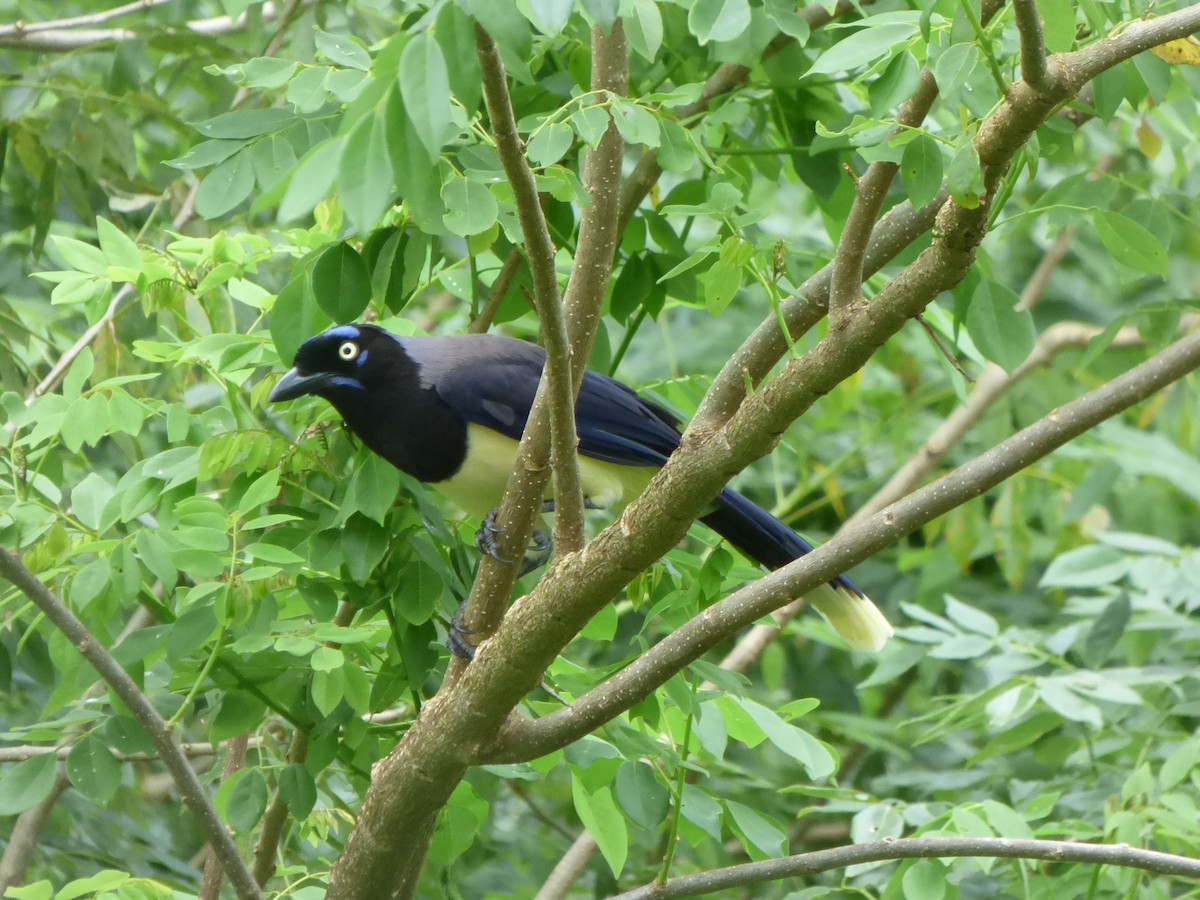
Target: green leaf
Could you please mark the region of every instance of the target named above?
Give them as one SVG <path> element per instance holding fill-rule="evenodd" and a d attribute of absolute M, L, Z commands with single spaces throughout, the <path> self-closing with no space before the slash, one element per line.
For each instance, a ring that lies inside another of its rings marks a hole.
<path fill-rule="evenodd" d="M 579 777 L 573 774 L 572 781 L 572 794 L 575 808 L 584 826 L 595 840 L 614 876 L 619 877 L 627 860 L 629 836 L 626 824 L 608 788 L 602 787 L 594 792 L 588 792 Z"/>
<path fill-rule="evenodd" d="M 416 135 L 431 158 L 438 159 L 450 125 L 450 97 L 449 78 L 444 57 L 438 44 L 426 31 L 414 37 L 405 47 L 400 59 L 399 84 L 406 115 L 414 127 Z"/>
<path fill-rule="evenodd" d="M 254 481 L 246 490 L 238 502 L 237 510 L 240 515 L 245 516 L 276 497 L 279 490 L 278 486 L 280 473 L 278 469 L 272 469 Z"/>
<path fill-rule="evenodd" d="M 974 43 L 962 42 L 953 44 L 937 57 L 933 71 L 940 95 L 949 96 L 960 90 L 967 82 L 975 68 L 980 63 L 980 53 Z"/>
<path fill-rule="evenodd" d="M 641 762 L 628 760 L 618 769 L 614 784 L 616 801 L 630 819 L 643 828 L 653 832 L 666 820 L 670 802 L 670 792 L 660 781 L 650 766 Z"/>
<path fill-rule="evenodd" d="M 984 356 L 1011 373 L 1030 355 L 1036 342 L 1036 333 L 1031 314 L 1027 311 L 1017 311 L 1015 307 L 1019 299 L 1012 291 L 996 282 L 982 281 L 972 296 L 965 323 L 967 331 L 975 345 Z"/>
<path fill-rule="evenodd" d="M 554 36 L 560 33 L 569 20 L 574 4 L 574 0 L 529 0 L 529 8 L 532 13 L 531 20 L 541 33 L 550 36 Z"/>
<path fill-rule="evenodd" d="M 320 254 L 310 271 L 310 280 L 312 292 L 322 311 L 336 323 L 352 322 L 358 318 L 370 303 L 371 295 L 371 279 L 365 263 L 359 253 L 345 241 L 331 246 Z"/>
<path fill-rule="evenodd" d="M 344 695 L 344 669 L 340 667 L 334 670 L 314 672 L 311 684 L 311 694 L 314 703 L 321 714 L 328 716 L 335 710 L 342 700 Z"/>
<path fill-rule="evenodd" d="M 982 170 L 977 152 L 970 141 L 966 141 L 956 152 L 952 158 L 946 173 L 947 188 L 956 203 L 966 209 L 974 209 L 978 207 L 985 189 Z"/>
<path fill-rule="evenodd" d="M 734 41 L 749 27 L 751 19 L 749 3 L 745 0 L 695 0 L 688 14 L 688 28 L 702 46 L 713 40 L 722 41 Z"/>
<path fill-rule="evenodd" d="M 1160 769 L 1158 778 L 1163 790 L 1168 791 L 1185 782 L 1200 762 L 1200 738 L 1194 737 L 1179 745 L 1167 758 L 1163 763 Z"/>
<path fill-rule="evenodd" d="M 610 119 L 607 107 L 596 105 L 582 107 L 571 116 L 570 122 L 575 131 L 586 144 L 594 149 L 603 137 L 609 125 Z"/>
<path fill-rule="evenodd" d="M 486 186 L 453 173 L 442 188 L 442 198 L 447 210 L 442 220 L 450 233 L 465 236 L 477 234 L 486 230 L 496 221 L 499 211 L 495 198 Z"/>
<path fill-rule="evenodd" d="M 935 859 L 921 859 L 915 861 L 902 876 L 901 881 L 904 896 L 924 900 L 941 900 L 946 894 L 946 875 L 944 867 Z"/>
<path fill-rule="evenodd" d="M 528 144 L 527 155 L 532 163 L 537 166 L 547 166 L 557 162 L 567 153 L 573 142 L 574 136 L 570 126 L 562 122 L 555 122 L 542 127 Z"/>
<path fill-rule="evenodd" d="M 751 859 L 756 861 L 765 859 L 782 857 L 786 853 L 787 839 L 786 831 L 775 820 L 756 810 L 739 802 L 730 800 L 725 803 L 731 815 L 731 825 L 740 838 Z"/>
<path fill-rule="evenodd" d="M 240 834 L 249 832 L 259 825 L 269 799 L 268 785 L 262 772 L 257 767 L 243 770 L 229 794 L 225 811 L 226 820 L 234 831 Z"/>
<path fill-rule="evenodd" d="M 55 900 L 74 900 L 88 895 L 106 897 L 113 896 L 107 893 L 114 890 L 130 881 L 132 877 L 128 872 L 116 870 L 103 870 L 91 876 L 70 881 L 55 895 Z M 10 888 L 8 896 L 14 896 Z M 131 897 L 140 895 L 134 894 L 125 894 Z"/>
<path fill-rule="evenodd" d="M 584 8 L 594 21 L 598 25 L 607 33 L 616 20 L 619 11 L 620 3 L 616 0 L 583 0 Z"/>
<path fill-rule="evenodd" d="M 815 781 L 824 780 L 834 773 L 837 763 L 832 753 L 826 746 L 803 730 L 783 720 L 774 712 L 766 707 L 746 699 L 734 698 L 735 702 L 746 712 L 771 743 L 804 766 L 810 778 Z"/>
<path fill-rule="evenodd" d="M 343 34 L 336 35 L 317 29 L 315 35 L 315 45 L 317 50 L 336 65 L 367 72 L 371 65 L 371 58 L 366 49 L 353 37 Z"/>
<path fill-rule="evenodd" d="M 285 223 L 312 212 L 317 203 L 326 196 L 332 186 L 339 168 L 340 159 L 345 147 L 344 139 L 339 137 L 327 141 L 311 149 L 305 156 L 291 176 L 287 189 L 279 205 L 278 220 Z"/>
<path fill-rule="evenodd" d="M 193 124 L 193 128 L 206 137 L 222 139 L 246 139 L 280 131 L 296 122 L 295 114 L 287 110 L 275 107 L 263 108 L 239 110 L 223 113 L 212 118 Z"/>
<path fill-rule="evenodd" d="M 1101 668 L 1124 634 L 1131 615 L 1132 608 L 1128 595 L 1122 594 L 1108 603 L 1100 615 L 1095 620 L 1085 639 L 1083 654 L 1086 661 L 1095 668 Z"/>
<path fill-rule="evenodd" d="M 1168 260 L 1166 252 L 1162 245 L 1152 233 L 1132 219 L 1119 213 L 1094 208 L 1092 212 L 1093 221 L 1102 242 L 1115 261 L 1134 270 L 1165 277 L 1168 271 Z"/>
<path fill-rule="evenodd" d="M 285 766 L 278 776 L 278 786 L 281 797 L 287 802 L 291 817 L 299 822 L 305 819 L 314 807 L 317 799 L 317 791 L 314 778 L 301 763 Z"/>
<path fill-rule="evenodd" d="M 940 189 L 944 174 L 941 150 L 937 141 L 925 134 L 921 134 L 905 146 L 901 162 L 901 174 L 906 191 L 914 208 L 920 208 L 932 200 Z"/>
<path fill-rule="evenodd" d="M 141 252 L 135 242 L 114 225 L 101 217 L 96 217 L 97 232 L 101 249 L 109 266 L 126 269 L 136 273 L 141 271 L 142 265 Z"/>
<path fill-rule="evenodd" d="M 1066 552 L 1053 560 L 1038 583 L 1039 587 L 1080 588 L 1092 588 L 1117 582 L 1127 574 L 1131 561 L 1116 549 L 1100 545 L 1089 545 Z"/>
<path fill-rule="evenodd" d="M 347 216 L 358 231 L 365 231 L 373 226 L 390 207 L 393 197 L 393 171 L 386 140 L 385 123 L 381 114 L 377 112 L 361 118 L 347 137 L 345 149 L 340 161 L 336 187 Z"/>
<path fill-rule="evenodd" d="M 630 47 L 647 61 L 653 62 L 661 46 L 663 38 L 663 21 L 656 0 L 634 0 L 631 10 L 623 16 L 623 22 Z"/>
<path fill-rule="evenodd" d="M 456 3 L 446 3 L 438 14 L 435 30 L 436 39 L 442 51 L 443 58 L 454 61 L 454 65 L 448 67 L 449 81 L 453 94 L 462 105 L 469 117 L 478 108 L 482 97 L 482 89 L 474 36 L 474 23 Z"/>
<path fill-rule="evenodd" d="M 660 137 L 657 155 L 657 160 L 664 171 L 680 173 L 689 171 L 697 161 L 697 153 L 686 130 L 674 120 L 664 119 L 659 122 L 660 130 Z"/>
<path fill-rule="evenodd" d="M 893 22 L 866 27 L 851 34 L 820 55 L 806 74 L 832 74 L 855 68 L 866 64 L 886 55 L 902 50 L 903 45 L 919 31 L 916 24 Z"/>
<path fill-rule="evenodd" d="M 346 661 L 343 652 L 339 649 L 321 646 L 317 648 L 313 653 L 310 659 L 310 664 L 313 671 L 320 671 L 327 672 L 342 668 Z"/>
<path fill-rule="evenodd" d="M 106 804 L 115 794 L 121 782 L 121 764 L 104 743 L 94 736 L 89 735 L 78 742 L 68 754 L 66 761 L 66 771 L 73 785 L 87 798 L 101 805 Z"/>
<path fill-rule="evenodd" d="M 52 245 L 68 266 L 77 271 L 92 275 L 106 275 L 108 264 L 103 253 L 99 248 L 74 239 L 62 236 L 54 235 L 51 239 Z"/>
<path fill-rule="evenodd" d="M 280 359 L 288 363 L 292 362 L 302 342 L 333 324 L 333 320 L 323 312 L 318 304 L 310 282 L 308 269 L 304 269 L 281 290 L 271 310 L 269 321 L 270 332 Z"/>
<path fill-rule="evenodd" d="M 57 762 L 55 754 L 49 753 L 32 757 L 4 770 L 0 777 L 0 816 L 9 816 L 16 815 L 35 806 L 48 797 L 54 785 Z"/>

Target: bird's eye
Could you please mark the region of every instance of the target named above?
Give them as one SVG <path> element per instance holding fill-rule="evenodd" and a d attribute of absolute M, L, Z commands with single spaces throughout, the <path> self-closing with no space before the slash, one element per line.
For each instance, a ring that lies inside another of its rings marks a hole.
<path fill-rule="evenodd" d="M 354 341 L 345 341 L 338 347 L 338 354 L 341 359 L 348 361 L 353 360 L 359 353 L 359 347 Z"/>

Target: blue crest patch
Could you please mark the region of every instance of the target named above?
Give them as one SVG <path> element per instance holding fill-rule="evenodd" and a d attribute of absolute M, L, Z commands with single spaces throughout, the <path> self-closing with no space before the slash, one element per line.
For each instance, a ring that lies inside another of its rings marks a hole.
<path fill-rule="evenodd" d="M 358 356 L 355 361 L 357 366 L 361 367 L 365 365 L 368 357 L 368 351 L 362 350 Z"/>
<path fill-rule="evenodd" d="M 327 336 L 343 339 L 360 339 L 361 333 L 358 327 L 354 325 L 343 325 L 341 326 L 336 326 L 327 330 L 324 334 Z"/>

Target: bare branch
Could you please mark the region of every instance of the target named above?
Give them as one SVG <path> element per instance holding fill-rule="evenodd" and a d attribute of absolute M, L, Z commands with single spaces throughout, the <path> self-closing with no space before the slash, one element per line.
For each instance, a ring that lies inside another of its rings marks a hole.
<path fill-rule="evenodd" d="M 578 520 L 582 521 L 582 495 L 577 464 L 570 354 L 558 291 L 554 249 L 540 204 L 534 177 L 524 157 L 497 43 L 477 24 L 476 41 L 486 101 L 497 150 L 514 193 L 534 286 L 534 298 L 548 358 L 498 517 L 500 555 L 513 561 L 523 558 L 550 471 L 546 464 L 548 457 L 554 468 L 556 509 L 580 509 Z M 503 614 L 518 568 L 484 555 L 467 606 L 467 625 L 485 637 L 493 631 Z"/>
<path fill-rule="evenodd" d="M 862 299 L 861 290 L 866 251 L 882 206 L 900 165 L 896 163 L 881 160 L 871 164 L 855 186 L 855 198 L 845 223 L 832 265 L 829 305 L 832 328 L 839 328 L 846 317 L 852 313 Z M 928 68 L 921 70 L 918 89 L 904 105 L 897 118 L 899 131 L 918 126 L 924 120 L 938 94 L 937 82 Z"/>
<path fill-rule="evenodd" d="M 0 25 L 0 37 L 23 34 L 27 35 L 49 31 L 99 25 L 129 14 L 146 10 L 173 2 L 175 0 L 135 0 L 133 2 L 96 13 L 34 23 L 17 22 L 12 24 Z"/>
<path fill-rule="evenodd" d="M 816 874 L 860 864 L 888 860 L 934 858 L 1007 858 L 1108 865 L 1139 869 L 1157 874 L 1200 878 L 1200 859 L 1120 845 L 1089 844 L 1081 842 L 1001 838 L 936 837 L 931 838 L 887 839 L 724 868 L 671 879 L 663 884 L 651 884 L 615 896 L 621 900 L 665 900 L 669 898 L 695 896 L 720 890 Z"/>
<path fill-rule="evenodd" d="M 198 895 L 199 900 L 215 900 L 219 897 L 223 871 L 220 860 L 209 845 L 200 888 Z M 226 742 L 226 754 L 222 775 L 222 782 L 227 781 L 243 768 L 245 764 L 250 736 L 249 732 L 244 732 Z"/>
<path fill-rule="evenodd" d="M 966 404 L 956 408 L 879 491 L 847 520 L 846 527 L 853 526 L 909 493 L 963 437 L 1010 387 L 1035 369 L 1048 364 L 1056 354 L 1068 349 L 1083 347 L 1102 330 L 1080 323 L 1062 322 L 1051 327 L 1038 339 L 1032 352 L 1011 374 L 996 364 L 990 364 L 976 382 Z M 1114 338 L 1112 347 L 1136 347 L 1144 342 L 1134 328 L 1123 328 Z"/>
<path fill-rule="evenodd" d="M 145 37 L 143 32 L 125 28 L 94 29 L 76 28 L 67 23 L 92 19 L 101 22 L 116 17 L 112 12 L 119 11 L 120 15 L 136 11 L 133 7 L 150 7 L 160 5 L 171 0 L 157 0 L 157 2 L 135 3 L 91 16 L 82 16 L 42 23 L 28 24 L 16 23 L 0 27 L 0 46 L 39 51 L 58 52 L 88 48 L 98 45 L 128 41 Z M 184 26 L 183 31 L 201 35 L 216 36 L 234 33 L 245 29 L 249 21 L 247 14 L 243 13 L 235 18 L 227 15 L 189 21 Z M 277 14 L 276 4 L 268 0 L 262 4 L 261 16 L 263 21 L 271 21 Z M 177 28 L 155 28 L 170 33 L 177 32 Z"/>
<path fill-rule="evenodd" d="M 500 270 L 490 288 L 484 303 L 478 314 L 467 326 L 467 333 L 486 333 L 490 328 L 500 306 L 505 298 L 518 271 L 523 257 L 519 246 L 513 245 L 506 256 Z"/>
<path fill-rule="evenodd" d="M 594 838 L 586 830 L 581 832 L 571 846 L 558 862 L 536 895 L 535 900 L 561 900 L 566 897 L 570 889 L 583 873 L 598 848 Z"/>
<path fill-rule="evenodd" d="M 1013 0 L 1014 17 L 1020 40 L 1020 53 L 1022 77 L 1027 82 L 1036 87 L 1042 84 L 1046 76 L 1046 50 L 1043 37 L 1042 24 L 1035 0 Z"/>
<path fill-rule="evenodd" d="M 641 700 L 689 663 L 748 624 L 846 570 L 937 517 L 978 496 L 1107 418 L 1111 418 L 1200 366 L 1200 333 L 1185 337 L 1123 375 L 1064 406 L 933 483 L 853 527 L 849 527 L 811 553 L 732 594 L 676 630 L 621 671 L 562 711 L 553 712 L 535 721 L 510 720 L 490 762 L 530 760 L 573 742 Z"/>
<path fill-rule="evenodd" d="M 0 547 L 0 576 L 11 582 L 70 640 L 77 650 L 108 684 L 149 736 L 173 779 L 182 799 L 196 818 L 205 835 L 214 848 L 240 898 L 260 898 L 261 893 L 240 855 L 231 835 L 220 819 L 205 790 L 175 741 L 170 727 L 137 685 L 67 606 L 27 569 L 16 555 Z"/>

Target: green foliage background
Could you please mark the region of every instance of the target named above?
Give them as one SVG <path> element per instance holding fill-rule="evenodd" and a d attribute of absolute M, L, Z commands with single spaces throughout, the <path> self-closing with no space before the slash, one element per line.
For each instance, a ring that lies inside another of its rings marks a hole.
<path fill-rule="evenodd" d="M 928 202 L 942 185 L 968 204 L 980 174 L 969 141 L 1018 65 L 1010 11 L 981 24 L 977 8 L 952 2 L 881 2 L 815 31 L 780 0 L 405 3 L 300 4 L 282 28 L 255 3 L 170 3 L 135 17 L 132 38 L 58 52 L 11 49 L 1 58 L 0 401 L 0 536 L 81 615 L 191 743 L 255 737 L 248 766 L 216 790 L 217 804 L 247 850 L 276 791 L 292 806 L 274 888 L 314 897 L 349 828 L 371 766 L 394 745 L 446 666 L 445 621 L 471 586 L 474 531 L 431 493 L 355 446 L 319 400 L 267 409 L 265 395 L 302 340 L 328 324 L 370 316 L 403 333 L 463 331 L 521 234 L 482 111 L 472 16 L 498 38 L 565 278 L 584 201 L 579 156 L 614 121 L 633 161 L 655 149 L 665 175 L 624 233 L 593 368 L 615 373 L 687 414 L 739 341 L 832 253 L 854 191 L 842 165 L 891 158 L 902 166 L 891 201 Z M 578 896 L 679 873 L 855 840 L 914 834 L 1033 836 L 1119 842 L 1188 854 L 1200 843 L 1196 606 L 1200 605 L 1196 386 L 1184 382 L 861 566 L 853 575 L 900 628 L 878 658 L 850 655 L 815 615 L 795 620 L 744 679 L 700 662 L 598 734 L 534 764 L 476 770 L 457 791 L 436 838 L 424 887 L 428 895 L 531 896 L 584 824 L 601 847 Z M 1016 384 L 947 457 L 962 461 L 1170 342 L 1200 283 L 1197 72 L 1144 54 L 1100 77 L 1080 122 L 1057 116 L 1019 155 L 972 275 L 928 312 L 929 322 L 970 370 L 1017 367 L 1050 325 L 1077 320 L 1104 331 Z M 152 763 L 118 760 L 151 748 L 71 647 L 10 587 L 0 594 L 0 737 L 13 745 L 67 746 L 68 789 L 53 811 L 27 880 L 63 884 L 108 869 L 131 873 L 118 894 L 195 892 L 200 838 Z M 912 325 L 788 432 L 776 453 L 738 481 L 756 499 L 819 540 L 866 500 L 972 390 L 922 331 Z M 591 624 L 548 674 L 563 695 L 578 695 L 756 570 L 699 530 Z M 1169 896 L 1180 886 L 1139 872 L 1008 862 L 920 860 L 823 877 L 789 896 Z M 1130 3 L 1040 3 L 1050 51 L 1067 51 L 1142 13 Z M 588 93 L 589 26 L 621 15 L 631 45 L 629 98 Z M 41 801 L 55 785 L 54 757 L 34 754 L 0 773 L 0 823 Z M 673 118 L 721 63 L 752 64 L 750 80 L 693 122 Z M 889 140 L 896 110 L 928 63 L 941 95 L 925 127 Z M 505 333 L 536 337 L 523 267 L 495 316 Z M 27 404 L 39 381 L 112 303 L 116 313 L 52 388 Z M 1064 234 L 1069 247 L 1032 312 L 1016 300 L 1050 247 Z M 0 5 L 0 20 L 41 21 L 97 7 L 28 2 Z M 209 36 L 188 32 L 188 20 L 246 12 L 245 29 Z M 308 733 L 307 758 L 284 758 L 293 731 Z M 527 702 L 533 714 L 557 706 L 540 694 Z M 796 40 L 757 63 L 779 34 Z M 341 602 L 354 608 L 347 625 L 332 623 Z M 1142 341 L 1110 343 L 1123 325 Z"/>

